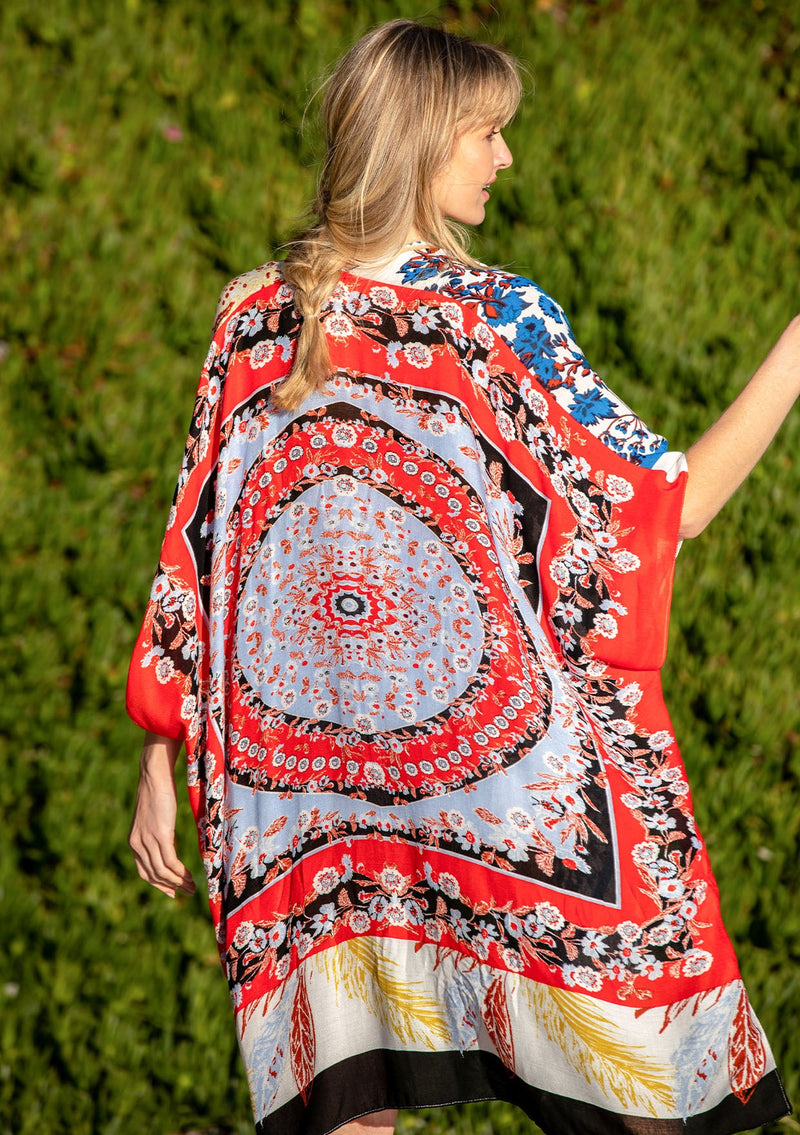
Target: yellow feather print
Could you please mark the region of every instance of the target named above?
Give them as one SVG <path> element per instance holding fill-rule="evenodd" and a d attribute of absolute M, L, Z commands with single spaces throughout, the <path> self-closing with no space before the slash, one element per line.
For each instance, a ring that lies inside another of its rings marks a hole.
<path fill-rule="evenodd" d="M 405 1043 L 421 1044 L 431 1049 L 435 1048 L 434 1039 L 449 1041 L 449 1030 L 434 998 L 420 989 L 420 981 L 402 982 L 396 976 L 398 963 L 375 949 L 370 939 L 353 938 L 317 955 L 315 961 L 322 964 L 326 978 L 334 983 L 337 993 L 341 988 L 348 997 L 358 999 Z"/>
<path fill-rule="evenodd" d="M 547 1037 L 560 1048 L 571 1065 L 582 1074 L 588 1082 L 596 1082 L 606 1096 L 613 1096 L 627 1108 L 643 1108 L 653 1116 L 674 1110 L 675 1104 L 669 1067 L 658 1063 L 647 1055 L 643 1046 L 630 1044 L 623 1031 L 603 1014 L 602 1005 L 585 996 L 530 981 L 523 981 L 530 1004 Z"/>

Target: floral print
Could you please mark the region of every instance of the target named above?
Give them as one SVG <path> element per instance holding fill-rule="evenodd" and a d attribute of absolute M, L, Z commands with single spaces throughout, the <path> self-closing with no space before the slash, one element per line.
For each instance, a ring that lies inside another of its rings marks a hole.
<path fill-rule="evenodd" d="M 522 277 L 495 269 L 472 268 L 454 261 L 440 250 L 421 247 L 412 254 L 402 254 L 380 271 L 382 278 L 420 287 L 455 298 L 475 308 L 487 325 L 500 335 L 534 377 L 572 417 L 620 455 L 638 464 L 653 466 L 668 452 L 666 440 L 648 429 L 593 371 L 575 342 L 571 327 L 562 309 L 533 282 Z"/>
<path fill-rule="evenodd" d="M 186 739 L 189 781 L 219 944 L 250 1079 L 258 1131 L 319 1135 L 367 1110 L 501 1096 L 517 1100 L 549 1132 L 597 1118 L 617 1132 L 670 1131 L 690 1118 L 697 1133 L 756 1126 L 781 1113 L 785 1103 L 768 1046 L 739 979 L 659 684 L 683 484 L 647 466 L 662 444 L 628 417 L 575 353 L 567 323 L 547 296 L 503 273 L 468 271 L 429 251 L 405 259 L 401 279 L 344 274 L 321 314 L 331 349 L 332 377 L 295 412 L 276 411 L 269 392 L 288 372 L 301 320 L 276 266 L 226 288 L 203 375 L 159 568 L 131 669 L 128 704 L 134 719 L 157 732 Z"/>

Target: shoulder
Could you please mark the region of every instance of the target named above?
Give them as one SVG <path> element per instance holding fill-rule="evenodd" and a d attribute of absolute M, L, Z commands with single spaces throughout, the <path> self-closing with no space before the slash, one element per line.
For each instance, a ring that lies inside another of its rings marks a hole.
<path fill-rule="evenodd" d="M 451 294 L 477 306 L 482 318 L 512 342 L 521 334 L 540 336 L 545 333 L 562 337 L 571 337 L 571 328 L 562 307 L 532 279 L 503 267 L 471 266 L 454 263 L 447 277 L 447 289 Z"/>
<path fill-rule="evenodd" d="M 504 322 L 515 322 L 520 319 L 543 318 L 552 324 L 568 326 L 563 308 L 532 279 L 507 268 L 480 264 L 469 265 L 452 260 L 442 274 L 449 290 L 465 299 L 486 306 L 482 314 L 492 322 Z"/>
<path fill-rule="evenodd" d="M 213 328 L 215 332 L 226 315 L 252 295 L 269 285 L 282 282 L 281 261 L 270 261 L 258 267 L 238 275 L 227 284 L 219 296 L 215 313 Z"/>
<path fill-rule="evenodd" d="M 514 295 L 519 299 L 521 308 L 527 309 L 527 314 L 537 314 L 559 323 L 565 321 L 564 312 L 560 305 L 532 279 L 504 268 L 487 268 L 484 272 L 485 285 L 493 292 L 503 295 Z"/>

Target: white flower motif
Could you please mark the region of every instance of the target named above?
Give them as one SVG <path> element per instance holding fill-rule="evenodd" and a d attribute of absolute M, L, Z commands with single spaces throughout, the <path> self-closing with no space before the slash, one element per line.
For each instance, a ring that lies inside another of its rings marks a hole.
<path fill-rule="evenodd" d="M 507 819 L 515 829 L 522 832 L 526 832 L 531 829 L 533 822 L 531 816 L 523 809 L 518 807 L 514 807 L 507 812 Z"/>
<path fill-rule="evenodd" d="M 614 503 L 621 503 L 630 500 L 634 495 L 632 486 L 629 481 L 614 475 L 610 475 L 605 478 L 604 487 L 604 493 L 607 499 Z"/>
<path fill-rule="evenodd" d="M 671 926 L 664 922 L 657 924 L 651 928 L 646 937 L 647 943 L 658 947 L 663 946 L 672 941 L 674 937 L 674 932 Z"/>
<path fill-rule="evenodd" d="M 699 949 L 692 949 L 684 956 L 681 971 L 684 976 L 696 976 L 707 972 L 713 962 L 713 955 L 707 951 Z"/>
<path fill-rule="evenodd" d="M 620 689 L 617 696 L 620 703 L 628 707 L 632 707 L 638 704 L 642 696 L 642 690 L 640 686 L 637 682 L 631 682 Z"/>
<path fill-rule="evenodd" d="M 363 934 L 369 931 L 371 924 L 371 920 L 369 916 L 365 911 L 359 910 L 350 911 L 348 921 L 350 929 L 356 934 Z"/>
<path fill-rule="evenodd" d="M 244 921 L 238 926 L 233 939 L 233 945 L 238 949 L 242 949 L 251 939 L 255 931 L 254 923 L 248 921 Z"/>
<path fill-rule="evenodd" d="M 631 572 L 637 570 L 640 566 L 640 559 L 633 553 L 624 549 L 614 552 L 611 556 L 612 561 L 617 569 L 623 572 Z"/>
<path fill-rule="evenodd" d="M 333 429 L 331 434 L 333 443 L 341 447 L 350 447 L 355 445 L 357 440 L 357 433 L 354 427 L 345 423 L 337 423 Z"/>
<path fill-rule="evenodd" d="M 547 403 L 544 397 L 539 391 L 531 389 L 526 398 L 527 403 L 531 410 L 539 417 L 543 419 L 547 419 L 548 413 L 548 408 Z M 526 392 L 523 388 L 523 396 L 526 397 Z"/>
<path fill-rule="evenodd" d="M 296 941 L 296 947 L 298 955 L 301 958 L 305 957 L 313 947 L 314 941 L 310 935 L 301 932 Z"/>
<path fill-rule="evenodd" d="M 407 361 L 413 366 L 418 369 L 426 369 L 431 366 L 433 359 L 433 355 L 431 350 L 427 345 L 420 343 L 410 343 L 403 346 L 403 353 Z"/>
<path fill-rule="evenodd" d="M 330 893 L 338 883 L 340 877 L 336 867 L 328 867 L 318 871 L 313 880 L 313 886 L 315 891 L 319 894 Z"/>
<path fill-rule="evenodd" d="M 440 872 L 438 879 L 438 884 L 443 893 L 452 899 L 456 899 L 460 897 L 460 886 L 456 877 L 449 873 L 445 872 Z"/>
<path fill-rule="evenodd" d="M 440 310 L 443 316 L 451 326 L 456 329 L 461 329 L 463 326 L 463 313 L 459 305 L 452 303 L 442 303 Z"/>
<path fill-rule="evenodd" d="M 368 783 L 375 785 L 380 785 L 384 783 L 385 779 L 385 775 L 381 766 L 375 762 L 366 762 L 364 766 L 364 775 Z"/>
<path fill-rule="evenodd" d="M 582 966 L 565 966 L 563 972 L 563 976 L 566 984 L 577 986 L 592 992 L 597 992 L 603 987 L 603 975 L 598 971 L 590 967 Z"/>
<path fill-rule="evenodd" d="M 631 722 L 624 718 L 614 718 L 608 722 L 609 729 L 618 734 L 624 736 L 629 736 L 636 732 L 636 726 Z"/>
<path fill-rule="evenodd" d="M 370 292 L 370 298 L 375 305 L 385 310 L 392 311 L 396 310 L 399 305 L 399 301 L 397 295 L 390 287 L 373 287 Z"/>
<path fill-rule="evenodd" d="M 524 971 L 524 963 L 521 957 L 515 952 L 506 948 L 502 948 L 501 953 L 503 961 L 509 970 L 519 973 Z"/>
<path fill-rule="evenodd" d="M 544 764 L 558 775 L 564 775 L 568 769 L 568 764 L 564 757 L 550 751 L 544 754 Z"/>
<path fill-rule="evenodd" d="M 541 920 L 550 930 L 559 930 L 564 926 L 565 920 L 561 912 L 552 903 L 539 903 L 535 905 L 534 912 L 537 918 Z"/>
<path fill-rule="evenodd" d="M 612 616 L 608 614 L 598 614 L 595 619 L 594 624 L 594 629 L 601 635 L 606 638 L 612 639 L 616 637 L 618 633 L 618 627 L 617 620 Z"/>
<path fill-rule="evenodd" d="M 651 750 L 658 751 L 662 751 L 672 744 L 674 739 L 671 734 L 665 730 L 661 730 L 650 735 L 648 739 L 648 744 Z"/>
<path fill-rule="evenodd" d="M 250 363 L 252 368 L 259 369 L 265 366 L 272 358 L 274 351 L 274 343 L 270 341 L 262 341 L 252 348 L 250 352 Z"/>
<path fill-rule="evenodd" d="M 323 323 L 326 333 L 339 342 L 345 342 L 355 334 L 355 329 L 352 323 L 348 317 L 342 313 L 332 313 L 326 317 Z"/>
<path fill-rule="evenodd" d="M 570 574 L 567 566 L 563 560 L 553 560 L 550 565 L 549 571 L 552 579 L 559 587 L 564 587 L 568 586 L 570 579 Z"/>
<path fill-rule="evenodd" d="M 635 845 L 632 851 L 632 857 L 637 864 L 644 865 L 651 863 L 657 859 L 658 853 L 658 844 L 653 841 L 648 840 Z M 635 801 L 638 802 L 638 798 L 633 797 Z"/>
<path fill-rule="evenodd" d="M 186 695 L 182 700 L 180 714 L 182 720 L 190 722 L 192 726 L 190 731 L 193 735 L 196 733 L 199 723 L 195 721 L 195 717 L 197 706 L 196 698 L 192 695 Z"/>
<path fill-rule="evenodd" d="M 626 921 L 621 923 L 617 926 L 617 930 L 621 938 L 628 942 L 634 942 L 640 935 L 641 929 L 637 924 L 632 921 Z"/>

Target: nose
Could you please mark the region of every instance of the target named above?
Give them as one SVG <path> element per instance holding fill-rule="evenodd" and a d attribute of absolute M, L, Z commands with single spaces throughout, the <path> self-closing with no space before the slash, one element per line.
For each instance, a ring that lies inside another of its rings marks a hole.
<path fill-rule="evenodd" d="M 501 133 L 497 139 L 498 144 L 495 156 L 495 168 L 499 170 L 507 168 L 511 166 L 513 162 L 513 156 Z"/>

